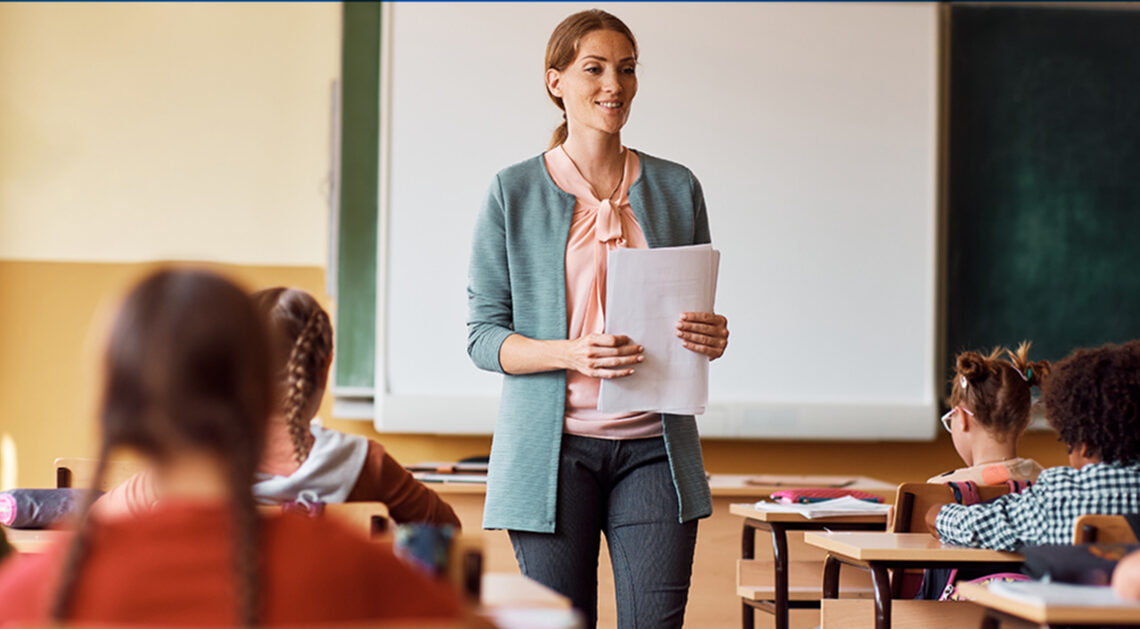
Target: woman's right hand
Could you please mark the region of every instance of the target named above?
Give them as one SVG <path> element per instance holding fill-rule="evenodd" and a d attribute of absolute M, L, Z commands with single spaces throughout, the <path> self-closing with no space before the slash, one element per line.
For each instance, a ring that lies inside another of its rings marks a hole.
<path fill-rule="evenodd" d="M 627 335 L 589 334 L 568 342 L 568 349 L 566 353 L 567 368 L 578 372 L 589 377 L 609 379 L 627 376 L 634 373 L 633 366 L 644 361 L 644 348 L 631 340 Z"/>

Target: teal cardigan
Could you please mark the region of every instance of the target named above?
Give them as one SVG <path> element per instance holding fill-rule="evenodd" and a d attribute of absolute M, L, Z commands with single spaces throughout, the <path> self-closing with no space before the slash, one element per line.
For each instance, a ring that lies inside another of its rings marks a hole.
<path fill-rule="evenodd" d="M 540 340 L 567 339 L 565 252 L 576 198 L 555 186 L 541 155 L 506 168 L 496 175 L 476 224 L 469 269 L 467 352 L 475 364 L 482 369 L 504 373 L 498 359 L 501 343 L 513 333 Z M 487 528 L 554 533 L 559 459 L 567 376 L 563 369 L 524 375 L 505 375 L 492 447 L 483 525 Z M 629 201 L 650 248 L 709 243 L 705 204 L 699 182 L 686 167 L 639 152 L 641 173 L 629 190 Z M 680 522 L 710 515 L 711 500 L 694 416 L 662 414 L 664 438 L 680 507 Z"/>

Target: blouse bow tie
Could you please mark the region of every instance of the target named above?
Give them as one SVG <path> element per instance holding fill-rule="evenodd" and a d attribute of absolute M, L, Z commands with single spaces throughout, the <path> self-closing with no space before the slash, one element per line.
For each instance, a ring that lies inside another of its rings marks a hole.
<path fill-rule="evenodd" d="M 623 240 L 622 227 L 620 215 L 620 209 L 612 203 L 610 199 L 602 200 L 597 209 L 597 214 L 595 230 L 597 237 L 600 242 L 605 243 L 612 241 L 616 241 L 620 244 Z"/>

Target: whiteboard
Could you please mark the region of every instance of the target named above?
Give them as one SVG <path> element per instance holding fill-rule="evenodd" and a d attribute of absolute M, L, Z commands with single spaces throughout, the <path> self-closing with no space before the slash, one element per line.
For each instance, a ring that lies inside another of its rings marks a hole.
<path fill-rule="evenodd" d="M 731 336 L 727 354 L 711 366 L 710 405 L 697 424 L 705 437 L 841 439 L 931 439 L 936 425 L 936 225 L 938 13 L 936 4 L 608 3 L 603 7 L 626 21 L 640 41 L 639 88 L 623 138 L 625 145 L 687 165 L 703 183 L 714 245 L 723 252 L 716 309 L 728 317 Z M 466 356 L 466 290 L 468 257 L 474 221 L 493 176 L 501 168 L 541 153 L 561 115 L 544 94 L 543 55 L 549 32 L 564 16 L 592 5 L 573 3 L 386 3 L 382 39 L 382 136 L 375 425 L 379 431 L 486 434 L 493 430 L 501 376 L 477 370 Z"/>

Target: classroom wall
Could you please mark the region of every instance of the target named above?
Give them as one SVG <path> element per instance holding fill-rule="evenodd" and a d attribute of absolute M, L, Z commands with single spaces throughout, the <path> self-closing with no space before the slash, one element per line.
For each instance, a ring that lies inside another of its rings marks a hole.
<path fill-rule="evenodd" d="M 61 456 L 92 456 L 96 441 L 94 417 L 98 346 L 116 296 L 159 260 L 204 260 L 253 289 L 282 283 L 311 291 L 335 307 L 325 290 L 328 226 L 330 87 L 339 70 L 340 5 L 331 4 L 0 4 L 0 488 L 52 486 L 52 459 Z M 928 443 L 873 443 L 706 441 L 705 463 L 711 472 L 861 473 L 893 481 L 920 479 L 959 464 L 947 437 Z M 448 459 L 487 452 L 490 437 L 378 435 L 368 422 L 328 419 L 332 427 L 380 439 L 401 461 Z M 1064 450 L 1049 433 L 1029 434 L 1022 452 L 1048 465 L 1064 463 Z"/>

